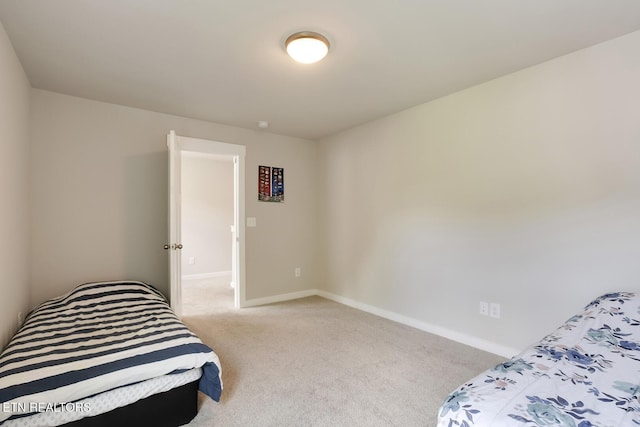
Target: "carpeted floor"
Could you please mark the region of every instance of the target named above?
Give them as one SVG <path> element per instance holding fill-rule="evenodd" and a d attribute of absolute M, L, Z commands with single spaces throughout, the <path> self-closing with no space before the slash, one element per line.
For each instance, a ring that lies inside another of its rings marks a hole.
<path fill-rule="evenodd" d="M 183 279 L 182 284 L 182 301 L 183 299 L 182 315 L 187 317 L 201 315 L 216 314 L 220 314 L 234 309 L 234 290 L 230 285 L 231 279 L 231 275 L 224 275 L 205 279 Z"/>
<path fill-rule="evenodd" d="M 434 426 L 439 406 L 450 391 L 466 380 L 502 361 L 501 357 L 488 353 L 318 297 L 312 297 L 259 307 L 236 310 L 232 308 L 233 291 L 227 281 L 218 284 L 199 281 L 184 286 L 184 322 L 220 356 L 223 372 L 224 390 L 220 404 L 200 395 L 200 411 L 189 427 L 220 426 Z"/>

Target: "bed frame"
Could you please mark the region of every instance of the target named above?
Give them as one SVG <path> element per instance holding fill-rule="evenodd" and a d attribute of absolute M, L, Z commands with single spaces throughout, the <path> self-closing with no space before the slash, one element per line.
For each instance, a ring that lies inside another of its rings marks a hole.
<path fill-rule="evenodd" d="M 63 425 L 67 427 L 111 427 L 123 424 L 126 419 L 126 425 L 152 425 L 156 427 L 178 427 L 189 423 L 197 415 L 198 389 L 198 380 L 168 391 L 156 394 L 123 407 L 95 416 L 88 417 Z"/>

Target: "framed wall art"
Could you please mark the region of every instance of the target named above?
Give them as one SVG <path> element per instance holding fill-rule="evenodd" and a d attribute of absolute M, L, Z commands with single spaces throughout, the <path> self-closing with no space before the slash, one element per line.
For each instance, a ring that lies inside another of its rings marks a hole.
<path fill-rule="evenodd" d="M 265 202 L 273 202 L 280 203 L 284 202 L 284 168 L 265 166 L 259 166 L 258 171 L 258 200 Z"/>

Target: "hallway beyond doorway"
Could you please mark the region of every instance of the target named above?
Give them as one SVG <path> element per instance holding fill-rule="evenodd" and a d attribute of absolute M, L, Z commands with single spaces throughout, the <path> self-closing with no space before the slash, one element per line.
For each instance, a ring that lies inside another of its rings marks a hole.
<path fill-rule="evenodd" d="M 230 286 L 231 280 L 231 274 L 216 277 L 197 279 L 190 279 L 184 278 L 182 281 L 182 316 L 204 315 L 224 311 L 234 310 L 234 289 Z"/>

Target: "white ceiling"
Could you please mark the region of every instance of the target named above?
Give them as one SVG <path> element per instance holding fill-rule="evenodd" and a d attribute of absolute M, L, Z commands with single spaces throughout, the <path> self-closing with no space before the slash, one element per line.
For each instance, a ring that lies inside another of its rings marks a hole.
<path fill-rule="evenodd" d="M 242 127 L 256 129 L 257 120 L 269 120 L 269 132 L 314 139 L 372 120 L 541 62 L 640 29 L 640 0 L 203 0 L 0 0 L 0 17 L 33 87 L 87 98 Z M 291 33 L 301 30 L 321 31 L 333 44 L 326 59 L 315 65 L 296 64 L 285 54 L 283 42 Z"/>

